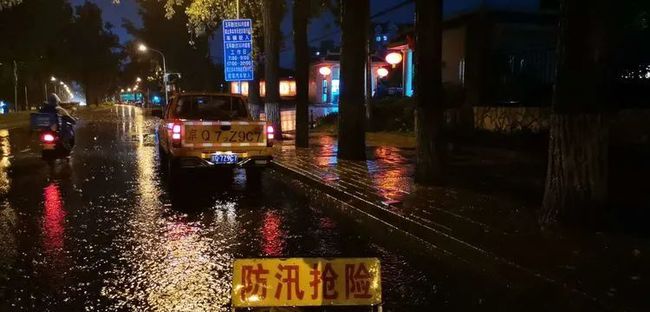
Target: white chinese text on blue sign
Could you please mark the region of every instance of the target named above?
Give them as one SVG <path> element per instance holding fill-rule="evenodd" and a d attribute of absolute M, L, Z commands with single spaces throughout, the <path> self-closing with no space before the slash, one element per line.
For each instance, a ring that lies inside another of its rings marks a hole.
<path fill-rule="evenodd" d="M 254 79 L 254 68 L 252 42 L 252 20 L 248 19 L 241 19 L 237 20 L 223 20 L 224 61 L 225 77 L 227 82 L 234 81 L 250 81 Z"/>

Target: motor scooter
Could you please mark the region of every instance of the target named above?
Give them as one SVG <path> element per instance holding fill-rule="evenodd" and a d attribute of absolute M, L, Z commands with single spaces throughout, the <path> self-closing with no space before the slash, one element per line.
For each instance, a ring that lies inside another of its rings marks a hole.
<path fill-rule="evenodd" d="M 41 146 L 41 152 L 43 160 L 51 160 L 69 157 L 75 143 L 75 131 L 74 126 L 77 121 L 67 116 L 59 116 L 54 113 L 31 113 L 31 130 L 39 132 L 39 139 Z"/>

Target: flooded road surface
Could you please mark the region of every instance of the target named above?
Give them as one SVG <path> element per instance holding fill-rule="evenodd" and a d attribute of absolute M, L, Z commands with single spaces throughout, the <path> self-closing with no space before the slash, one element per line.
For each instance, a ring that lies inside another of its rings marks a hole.
<path fill-rule="evenodd" d="M 78 128 L 77 145 L 70 160 L 48 165 L 40 159 L 36 138 L 25 129 L 0 129 L 0 311 L 229 311 L 233 259 L 241 257 L 378 257 L 382 262 L 383 295 L 387 311 L 422 311 L 444 306 L 481 307 L 483 294 L 472 292 L 466 297 L 458 285 L 472 282 L 456 280 L 443 271 L 433 276 L 394 252 L 326 213 L 313 208 L 272 179 L 273 172 L 267 172 L 260 183 L 248 183 L 242 171 L 231 178 L 209 173 L 192 176 L 184 188 L 170 193 L 160 175 L 153 131 L 153 120 L 145 118 L 138 108 L 119 106 L 111 109 L 83 112 Z"/>

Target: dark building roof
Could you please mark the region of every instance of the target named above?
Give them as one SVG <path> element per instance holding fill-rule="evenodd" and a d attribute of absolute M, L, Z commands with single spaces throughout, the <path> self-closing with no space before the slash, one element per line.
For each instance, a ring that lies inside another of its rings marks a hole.
<path fill-rule="evenodd" d="M 557 12 L 553 11 L 522 12 L 512 11 L 499 11 L 483 9 L 448 17 L 442 22 L 445 29 L 458 27 L 480 19 L 486 20 L 495 23 L 524 24 L 542 26 L 554 26 L 558 24 L 558 17 Z M 395 47 L 404 45 L 414 38 L 414 26 L 413 25 L 405 29 L 389 42 L 388 47 Z"/>

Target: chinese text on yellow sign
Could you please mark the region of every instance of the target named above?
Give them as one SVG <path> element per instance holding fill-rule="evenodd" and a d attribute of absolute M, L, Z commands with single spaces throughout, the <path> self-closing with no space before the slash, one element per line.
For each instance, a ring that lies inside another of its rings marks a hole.
<path fill-rule="evenodd" d="M 290 259 L 245 259 L 235 260 L 234 267 L 232 299 L 234 307 L 266 307 L 299 306 L 347 305 L 376 305 L 381 303 L 381 281 L 379 260 L 374 258 L 324 259 L 320 258 L 294 258 Z"/>

